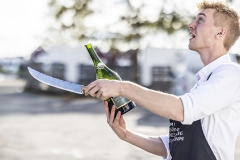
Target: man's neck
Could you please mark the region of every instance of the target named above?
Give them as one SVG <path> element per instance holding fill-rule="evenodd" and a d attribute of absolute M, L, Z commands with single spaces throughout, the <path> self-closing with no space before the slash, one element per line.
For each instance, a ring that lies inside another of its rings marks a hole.
<path fill-rule="evenodd" d="M 220 57 L 228 53 L 227 52 L 225 49 L 205 49 L 207 50 L 198 51 L 199 54 L 204 65 L 205 66 L 209 64 Z"/>

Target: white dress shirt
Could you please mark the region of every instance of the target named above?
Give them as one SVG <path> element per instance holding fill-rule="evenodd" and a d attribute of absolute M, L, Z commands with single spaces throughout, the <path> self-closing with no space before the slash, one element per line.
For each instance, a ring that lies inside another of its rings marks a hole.
<path fill-rule="evenodd" d="M 213 152 L 217 160 L 234 160 L 235 142 L 240 130 L 240 66 L 237 64 L 231 61 L 229 54 L 225 54 L 200 70 L 196 75 L 197 82 L 196 83 L 189 93 L 187 93 L 180 97 L 182 101 L 184 109 L 184 120 L 181 124 L 189 125 L 193 122 L 197 120 L 201 119 L 203 132 L 209 145 Z M 167 136 L 163 136 L 159 137 L 163 140 L 168 152 L 167 160 L 170 160 L 171 158 L 169 151 L 169 139 L 168 135 Z M 210 78 L 207 81 L 207 77 L 211 74 Z"/>

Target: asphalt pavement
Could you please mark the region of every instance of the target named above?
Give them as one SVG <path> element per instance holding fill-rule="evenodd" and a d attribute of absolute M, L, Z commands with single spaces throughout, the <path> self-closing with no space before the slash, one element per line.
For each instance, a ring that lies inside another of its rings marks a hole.
<path fill-rule="evenodd" d="M 161 160 L 162 158 L 144 151 L 134 146 L 120 140 L 113 132 L 106 122 L 106 118 L 103 106 L 101 101 L 97 99 L 89 97 L 79 96 L 53 95 L 49 94 L 24 92 L 22 87 L 26 84 L 23 80 L 13 79 L 0 81 L 0 159 L 3 160 L 147 160 Z M 127 127 L 131 130 L 143 134 L 157 136 L 168 133 L 168 120 L 164 118 L 157 116 L 138 106 L 124 116 L 127 123 Z M 240 136 L 237 141 L 235 154 L 236 160 L 240 159 Z"/>

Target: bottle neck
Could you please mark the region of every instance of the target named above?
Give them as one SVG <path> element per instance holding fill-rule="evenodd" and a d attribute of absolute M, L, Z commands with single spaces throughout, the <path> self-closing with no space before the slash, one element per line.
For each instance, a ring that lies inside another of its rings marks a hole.
<path fill-rule="evenodd" d="M 94 64 L 94 66 L 98 66 L 99 63 L 102 63 L 101 59 L 99 57 L 94 49 L 90 43 L 89 43 L 85 45 L 86 49 L 87 49 L 92 60 Z"/>

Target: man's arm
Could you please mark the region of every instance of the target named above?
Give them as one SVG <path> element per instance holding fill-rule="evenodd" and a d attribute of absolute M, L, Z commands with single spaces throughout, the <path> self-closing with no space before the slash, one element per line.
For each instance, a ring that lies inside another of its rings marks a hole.
<path fill-rule="evenodd" d="M 99 99 L 105 100 L 111 97 L 122 96 L 132 100 L 133 101 L 148 110 L 156 114 L 166 118 L 182 122 L 184 118 L 183 104 L 180 98 L 176 96 L 158 91 L 151 90 L 134 83 L 126 81 L 106 80 L 96 80 L 88 85 L 85 90 L 85 95 L 89 94 L 94 97 L 101 98 Z"/>
<path fill-rule="evenodd" d="M 182 122 L 183 120 L 184 115 L 182 102 L 180 98 L 174 95 L 161 92 L 162 91 L 157 91 L 151 90 L 131 82 L 123 82 L 123 84 L 121 88 L 121 95 L 122 95 L 134 101 L 141 106 L 150 111 L 165 118 L 174 120 Z"/>
<path fill-rule="evenodd" d="M 143 135 L 133 132 L 130 131 L 126 129 L 126 124 L 120 112 L 117 115 L 115 119 L 114 120 L 115 106 L 112 107 L 111 115 L 109 112 L 108 107 L 108 105 L 106 101 L 104 105 L 105 109 L 107 118 L 107 121 L 109 125 L 119 138 L 131 144 L 144 150 L 153 154 L 158 155 L 163 157 L 167 157 L 167 150 L 161 138 L 157 137 L 152 137 Z"/>
<path fill-rule="evenodd" d="M 164 144 L 162 140 L 158 137 L 148 136 L 133 132 L 129 131 L 127 131 L 127 135 L 125 139 L 122 139 L 125 141 L 146 151 L 159 156 L 166 157 L 167 157 L 167 149 L 166 149 Z"/>

